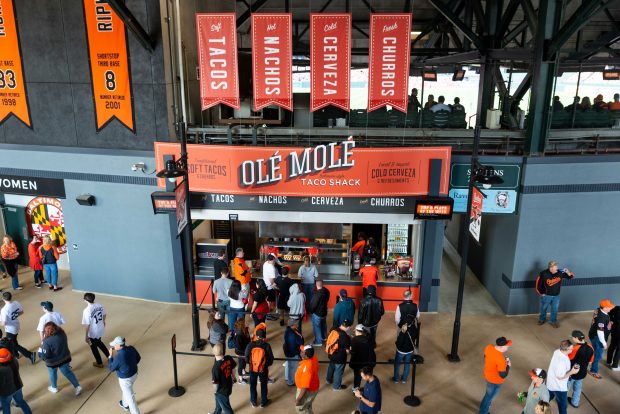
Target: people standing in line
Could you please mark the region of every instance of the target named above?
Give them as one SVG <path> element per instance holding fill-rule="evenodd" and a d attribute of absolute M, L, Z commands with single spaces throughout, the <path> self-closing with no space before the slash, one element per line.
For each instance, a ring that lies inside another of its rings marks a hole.
<path fill-rule="evenodd" d="M 245 355 L 245 351 L 251 340 L 248 327 L 245 322 L 245 317 L 236 320 L 235 325 L 235 354 L 238 359 L 237 367 L 238 381 L 240 384 L 247 385 L 247 381 L 243 378 L 248 376 L 245 370 L 246 364 Z"/>
<path fill-rule="evenodd" d="M 545 382 L 547 375 L 546 371 L 540 368 L 536 368 L 528 372 L 531 378 L 531 383 L 528 389 L 525 406 L 522 414 L 536 414 L 536 407 L 540 401 L 546 402 L 548 403 L 550 399 L 550 395 Z"/>
<path fill-rule="evenodd" d="M 394 362 L 394 374 L 391 380 L 395 383 L 401 382 L 403 384 L 407 382 L 409 376 L 412 358 L 413 358 L 415 347 L 415 339 L 417 334 L 416 319 L 413 314 L 407 314 L 405 317 L 401 318 L 400 327 L 396 341 L 396 352 Z M 400 374 L 400 364 L 404 365 L 402 376 Z"/>
<path fill-rule="evenodd" d="M 67 337 L 64 331 L 53 322 L 47 322 L 44 328 L 44 337 L 41 346 L 41 358 L 45 363 L 47 367 L 50 381 L 50 385 L 47 389 L 52 393 L 58 393 L 57 381 L 58 369 L 74 387 L 76 396 L 81 394 L 82 389 L 70 365 L 71 359 L 71 354 L 68 347 Z"/>
<path fill-rule="evenodd" d="M 229 278 L 229 268 L 226 266 L 214 266 L 219 268 L 220 273 L 217 275 L 217 279 L 213 283 L 213 291 L 217 299 L 217 308 L 220 312 L 224 320 L 230 308 L 230 300 L 228 296 L 228 292 L 233 282 L 233 280 Z M 227 316 L 229 330 L 233 331 L 235 322 L 231 323 L 230 315 Z"/>
<path fill-rule="evenodd" d="M 412 292 L 409 290 L 405 290 L 403 293 L 403 301 L 397 307 L 395 311 L 395 322 L 398 328 L 402 327 L 401 326 L 401 319 L 409 315 L 413 315 L 416 321 L 416 327 L 418 326 L 420 317 L 420 313 L 418 305 L 412 300 Z"/>
<path fill-rule="evenodd" d="M 327 327 L 326 323 L 327 309 L 330 296 L 330 291 L 323 286 L 323 281 L 320 279 L 316 279 L 316 291 L 309 305 L 308 309 L 311 314 L 312 324 L 314 335 L 314 339 L 313 346 L 322 346 L 323 341 L 327 340 Z"/>
<path fill-rule="evenodd" d="M 222 249 L 218 251 L 218 255 L 216 259 L 213 264 L 214 274 L 214 280 L 217 281 L 221 276 L 224 268 L 228 269 L 228 264 L 226 260 L 226 249 Z"/>
<path fill-rule="evenodd" d="M 351 340 L 351 355 L 349 363 L 349 367 L 353 370 L 353 389 L 359 388 L 361 384 L 361 369 L 366 366 L 374 368 L 376 364 L 376 356 L 373 345 L 369 339 L 366 330 L 362 324 L 358 324 L 355 328 L 354 336 Z"/>
<path fill-rule="evenodd" d="M 369 334 L 369 338 L 374 348 L 376 345 L 376 334 L 378 325 L 385 312 L 383 302 L 380 298 L 376 296 L 376 288 L 374 285 L 370 285 L 366 296 L 362 300 L 360 306 L 358 317 L 358 323 L 363 324 Z"/>
<path fill-rule="evenodd" d="M 48 301 L 40 302 L 40 305 L 44 313 L 40 318 L 38 323 L 37 330 L 39 333 L 42 341 L 44 334 L 44 328 L 47 322 L 53 322 L 59 326 L 64 325 L 66 322 L 62 314 L 53 310 L 53 303 Z"/>
<path fill-rule="evenodd" d="M 540 306 L 540 313 L 538 323 L 540 326 L 546 322 L 547 314 L 547 310 L 550 308 L 551 315 L 550 320 L 550 325 L 556 328 L 560 327 L 557 321 L 557 316 L 560 299 L 560 294 L 562 279 L 570 279 L 574 277 L 574 273 L 565 267 L 562 271 L 558 271 L 558 266 L 556 261 L 549 261 L 548 268 L 540 272 L 536 281 L 536 290 L 541 297 Z"/>
<path fill-rule="evenodd" d="M 234 327 L 236 320 L 244 317 L 245 308 L 247 299 L 246 292 L 242 288 L 242 284 L 237 280 L 233 280 L 233 281 L 228 291 L 228 296 L 230 301 L 230 305 L 228 317 L 228 325 Z"/>
<path fill-rule="evenodd" d="M 373 368 L 367 366 L 361 369 L 361 373 L 362 379 L 366 382 L 363 388 L 354 390 L 354 394 L 360 401 L 359 407 L 357 411 L 362 414 L 375 414 L 380 412 L 382 401 L 382 395 L 380 383 L 377 377 L 373 375 Z"/>
<path fill-rule="evenodd" d="M 319 369 L 318 359 L 314 354 L 313 346 L 307 345 L 300 347 L 301 351 L 300 355 L 302 360 L 299 364 L 295 373 L 295 381 L 296 391 L 295 408 L 297 413 L 309 414 L 313 414 L 312 404 L 316 397 L 320 386 L 320 382 L 318 373 Z"/>
<path fill-rule="evenodd" d="M 364 259 L 364 265 L 359 273 L 362 279 L 362 283 L 363 295 L 365 298 L 369 286 L 373 286 L 377 289 L 378 274 L 378 270 L 375 266 L 371 264 L 371 258 L 366 256 L 365 255 Z"/>
<path fill-rule="evenodd" d="M 19 364 L 15 360 L 9 350 L 5 348 L 0 348 L 0 402 L 3 409 L 3 413 L 10 414 L 11 410 L 11 401 L 13 400 L 17 406 L 21 409 L 24 414 L 31 414 L 32 412 L 29 406 L 23 398 L 23 384 L 19 372 Z"/>
<path fill-rule="evenodd" d="M 3 242 L 0 248 L 0 253 L 8 273 L 11 277 L 13 290 L 21 290 L 24 288 L 19 285 L 18 274 L 18 261 L 20 254 L 15 243 L 10 235 L 6 234 L 3 238 Z"/>
<path fill-rule="evenodd" d="M 353 321 L 355 316 L 355 304 L 352 299 L 348 298 L 348 294 L 346 289 L 341 289 L 333 312 L 333 320 L 332 329 L 338 328 L 345 320 Z"/>
<path fill-rule="evenodd" d="M 260 328 L 256 333 L 257 339 L 248 345 L 245 352 L 245 357 L 250 369 L 250 401 L 252 407 L 258 407 L 257 394 L 257 384 L 260 380 L 261 390 L 261 399 L 260 406 L 265 407 L 269 404 L 268 395 L 268 373 L 269 367 L 273 364 L 274 358 L 270 344 L 266 342 L 266 331 Z"/>
<path fill-rule="evenodd" d="M 300 357 L 300 345 L 303 349 L 304 339 L 300 332 L 299 332 L 297 323 L 292 319 L 290 319 L 284 333 L 283 352 L 288 361 L 285 362 L 285 378 L 288 386 L 295 386 L 295 375 Z"/>
<path fill-rule="evenodd" d="M 298 276 L 301 281 L 304 295 L 305 295 L 306 304 L 309 304 L 314 294 L 315 281 L 318 277 L 318 272 L 316 267 L 311 261 L 310 256 L 305 255 L 303 260 L 304 260 L 303 265 L 299 268 L 298 272 Z"/>
<path fill-rule="evenodd" d="M 568 403 L 572 406 L 576 408 L 579 406 L 583 380 L 586 376 L 588 371 L 588 365 L 594 361 L 594 351 L 592 347 L 585 342 L 585 335 L 580 331 L 576 330 L 571 333 L 571 341 L 573 345 L 573 351 L 568 355 L 572 366 L 579 365 L 579 371 L 570 377 L 568 383 L 568 390 L 569 392 L 572 385 L 573 391 L 572 396 L 568 398 Z"/>
<path fill-rule="evenodd" d="M 278 313 L 280 316 L 280 326 L 284 326 L 286 317 L 289 312 L 289 308 L 287 303 L 290 295 L 290 287 L 297 282 L 289 277 L 288 278 L 289 270 L 289 265 L 282 267 L 281 275 L 276 278 L 276 283 L 278 290 L 277 304 L 276 305 Z"/>
<path fill-rule="evenodd" d="M 332 390 L 337 391 L 343 390 L 347 387 L 342 383 L 342 380 L 347 361 L 347 357 L 350 353 L 351 343 L 351 339 L 347 333 L 352 323 L 350 320 L 344 320 L 338 328 L 333 328 L 328 336 L 326 346 L 326 352 L 330 361 L 327 372 L 326 381 L 327 384 L 332 384 Z"/>
<path fill-rule="evenodd" d="M 512 341 L 508 340 L 504 337 L 500 337 L 496 339 L 495 345 L 489 344 L 485 347 L 484 354 L 484 375 L 486 386 L 486 391 L 479 408 L 479 414 L 488 414 L 493 400 L 499 392 L 503 383 L 509 374 L 511 363 L 509 358 L 505 354 L 512 345 Z"/>
<path fill-rule="evenodd" d="M 599 306 L 594 312 L 588 336 L 589 336 L 591 342 L 594 350 L 594 358 L 589 373 L 592 376 L 597 379 L 601 379 L 602 378 L 599 372 L 599 362 L 602 358 L 604 352 L 608 347 L 607 340 L 608 340 L 611 328 L 611 323 L 609 313 L 615 306 L 612 302 L 606 299 L 600 301 Z"/>
<path fill-rule="evenodd" d="M 234 374 L 234 370 L 237 365 L 233 358 L 225 354 L 224 349 L 220 343 L 213 348 L 215 360 L 212 370 L 212 382 L 214 389 L 215 408 L 212 414 L 234 414 L 230 401 L 230 396 L 232 393 L 233 385 L 236 381 Z"/>
<path fill-rule="evenodd" d="M 294 283 L 289 289 L 289 298 L 287 302 L 289 309 L 289 324 L 293 323 L 298 326 L 298 330 L 301 335 L 302 332 L 302 324 L 305 307 L 306 299 L 304 293 L 300 291 L 298 283 Z"/>
<path fill-rule="evenodd" d="M 211 313 L 207 324 L 209 331 L 209 342 L 212 347 L 220 343 L 225 349 L 226 337 L 229 330 L 221 315 L 220 311 L 216 311 Z M 232 336 L 234 342 L 234 333 Z"/>
<path fill-rule="evenodd" d="M 274 307 L 275 300 L 276 298 L 276 293 L 277 289 L 276 280 L 278 273 L 275 266 L 275 262 L 276 258 L 273 254 L 269 254 L 266 261 L 263 265 L 262 270 L 262 278 L 264 282 L 267 289 L 267 300 L 269 304 L 270 312 Z"/>
<path fill-rule="evenodd" d="M 251 310 L 251 314 L 254 322 L 255 327 L 262 323 L 266 322 L 266 318 L 270 311 L 268 302 L 267 301 L 267 290 L 264 283 L 262 279 L 258 279 L 257 282 L 257 289 L 254 293 L 252 297 L 253 301 Z"/>
<path fill-rule="evenodd" d="M 620 357 L 620 306 L 616 305 L 610 312 L 609 314 L 612 325 L 610 336 L 611 337 L 609 346 L 607 350 L 607 365 L 614 371 L 620 371 L 620 368 L 618 364 Z"/>
<path fill-rule="evenodd" d="M 45 235 L 43 239 L 43 244 L 39 249 L 39 255 L 41 258 L 41 262 L 46 274 L 48 286 L 50 290 L 57 291 L 62 289 L 62 287 L 58 285 L 58 269 L 57 262 L 59 259 L 59 254 L 50 236 Z"/>
<path fill-rule="evenodd" d="M 573 345 L 567 339 L 560 342 L 560 348 L 554 351 L 547 373 L 547 387 L 551 395 L 551 399 L 555 399 L 558 406 L 559 414 L 567 414 L 568 396 L 568 381 L 571 375 L 575 375 L 579 372 L 580 366 L 574 366 L 571 369 L 571 362 L 568 355 L 570 355 L 573 349 Z"/>
<path fill-rule="evenodd" d="M 138 367 L 141 357 L 137 350 L 132 346 L 127 346 L 124 337 L 118 336 L 110 343 L 109 362 L 109 368 L 110 372 L 116 372 L 121 390 L 122 394 L 122 398 L 119 402 L 119 406 L 126 411 L 128 411 L 132 414 L 140 414 L 133 386 L 138 376 Z"/>
<path fill-rule="evenodd" d="M 37 234 L 35 234 L 32 239 L 28 246 L 29 263 L 29 267 L 33 270 L 34 274 L 34 283 L 36 288 L 41 288 L 43 282 L 45 281 L 43 275 L 43 266 L 41 262 L 41 258 L 39 254 L 39 249 L 42 244 Z"/>
<path fill-rule="evenodd" d="M 108 358 L 109 354 L 108 349 L 101 340 L 105 333 L 106 321 L 107 313 L 104 307 L 100 304 L 95 302 L 95 294 L 88 292 L 83 295 L 86 306 L 83 311 L 81 324 L 85 327 L 85 342 L 88 344 L 95 359 L 92 366 L 103 369 L 104 365 L 99 350 Z"/>
<path fill-rule="evenodd" d="M 22 305 L 17 301 L 12 301 L 12 294 L 9 292 L 2 292 L 2 298 L 5 304 L 0 311 L 0 325 L 4 326 L 7 338 L 11 341 L 15 349 L 22 355 L 30 360 L 33 365 L 36 361 L 36 353 L 30 351 L 20 345 L 17 338 L 20 328 L 19 318 L 24 312 Z"/>
<path fill-rule="evenodd" d="M 244 253 L 243 248 L 237 248 L 235 252 L 235 257 L 233 260 L 233 267 L 232 272 L 233 276 L 241 285 L 242 290 L 246 291 L 246 297 L 248 297 L 250 288 L 250 283 L 252 278 L 251 271 L 247 265 L 244 259 Z"/>

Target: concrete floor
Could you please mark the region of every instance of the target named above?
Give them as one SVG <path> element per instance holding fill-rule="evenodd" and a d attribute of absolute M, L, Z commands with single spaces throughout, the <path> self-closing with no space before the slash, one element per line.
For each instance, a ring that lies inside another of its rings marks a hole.
<path fill-rule="evenodd" d="M 391 367 L 384 365 L 376 369 L 383 391 L 383 412 L 399 413 L 413 411 L 421 413 L 475 413 L 484 391 L 484 383 L 482 375 L 483 347 L 502 335 L 514 340 L 514 345 L 509 352 L 513 365 L 511 373 L 492 408 L 491 413 L 519 413 L 522 407 L 515 396 L 518 391 L 526 390 L 529 384 L 528 370 L 535 367 L 547 368 L 553 349 L 574 329 L 588 329 L 591 315 L 587 313 L 561 314 L 561 329 L 554 329 L 548 325 L 536 326 L 536 316 L 511 317 L 473 314 L 469 308 L 463 315 L 460 346 L 461 364 L 451 364 L 444 358 L 450 347 L 453 318 L 451 313 L 424 314 L 420 350 L 427 362 L 418 368 L 416 395 L 422 399 L 422 406 L 410 408 L 401 402 L 410 390 L 410 384 L 390 384 Z M 140 368 L 140 375 L 135 388 L 142 413 L 206 413 L 214 408 L 210 380 L 211 358 L 200 356 L 179 356 L 179 382 L 188 392 L 178 399 L 168 398 L 167 391 L 172 386 L 171 335 L 178 334 L 178 351 L 189 351 L 191 341 L 190 308 L 186 305 L 163 304 L 139 300 L 99 295 L 97 300 L 108 309 L 107 342 L 117 335 L 125 335 L 129 343 L 136 346 L 143 358 Z M 67 321 L 66 329 L 73 358 L 72 365 L 84 389 L 82 396 L 74 397 L 72 388 L 63 377 L 59 378 L 60 393 L 54 395 L 47 392 L 48 378 L 44 364 L 40 362 L 33 366 L 22 358 L 20 363 L 25 397 L 35 413 L 87 413 L 91 414 L 123 412 L 117 405 L 120 394 L 115 376 L 92 366 L 93 357 L 83 339 L 83 328 L 79 325 L 83 306 L 82 293 L 72 291 L 69 274 L 61 272 L 61 281 L 66 289 L 55 293 L 33 287 L 31 273 L 24 268 L 20 274 L 25 290 L 15 293 L 15 299 L 22 303 L 26 312 L 21 318 L 20 344 L 35 350 L 39 344 L 36 324 L 41 314 L 39 303 L 43 300 L 51 300 Z M 589 414 L 593 413 L 610 414 L 620 412 L 617 395 L 620 390 L 620 375 L 602 366 L 603 380 L 597 381 L 589 377 L 585 380 L 582 407 L 578 410 L 569 407 L 569 413 Z M 324 384 L 326 366 L 321 366 L 321 389 L 314 405 L 315 413 L 350 413 L 356 406 L 356 401 L 349 389 L 336 393 Z M 268 389 L 273 404 L 264 412 L 293 413 L 294 391 L 282 381 L 283 367 L 277 362 L 270 371 L 278 380 Z M 394 343 L 393 314 L 388 312 L 383 318 L 379 331 L 377 355 L 379 360 L 393 358 Z M 249 407 L 249 386 L 235 385 L 232 399 L 236 414 L 258 411 Z M 281 356 L 281 337 L 283 330 L 277 323 L 270 323 L 268 337 L 277 356 Z M 465 309 L 481 301 L 472 299 L 468 288 Z M 352 372 L 346 369 L 344 383 L 351 386 Z M 311 325 L 305 323 L 306 341 L 310 340 Z M 0 281 L 0 287 L 7 288 L 9 279 Z M 201 326 L 206 337 L 206 328 L 203 317 Z M 319 351 L 319 359 L 326 359 L 324 352 Z M 447 264 L 445 271 L 452 273 L 451 267 Z M 442 280 L 442 288 L 450 289 Z"/>

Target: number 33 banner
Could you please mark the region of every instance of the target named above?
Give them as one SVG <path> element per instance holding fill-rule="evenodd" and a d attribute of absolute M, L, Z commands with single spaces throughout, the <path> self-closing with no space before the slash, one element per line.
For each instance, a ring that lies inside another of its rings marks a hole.
<path fill-rule="evenodd" d="M 135 124 L 127 39 L 124 24 L 107 3 L 96 0 L 83 0 L 84 11 L 89 53 L 89 59 L 95 107 L 96 128 L 98 132 L 115 118 L 135 134 Z"/>
<path fill-rule="evenodd" d="M 15 18 L 14 5 L 12 0 L 0 2 L 0 125 L 11 115 L 14 115 L 27 126 L 32 128 L 22 66 L 21 51 L 18 37 L 17 22 Z"/>

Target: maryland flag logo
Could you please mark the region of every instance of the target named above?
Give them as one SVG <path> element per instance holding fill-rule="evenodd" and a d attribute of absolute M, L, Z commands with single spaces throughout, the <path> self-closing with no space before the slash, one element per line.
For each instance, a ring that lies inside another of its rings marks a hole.
<path fill-rule="evenodd" d="M 66 242 L 66 235 L 64 225 L 64 221 L 61 202 L 57 199 L 48 197 L 38 197 L 31 200 L 26 207 L 26 212 L 29 216 L 33 233 L 41 237 L 48 235 L 56 242 L 56 247 L 59 254 L 66 253 L 67 249 Z"/>

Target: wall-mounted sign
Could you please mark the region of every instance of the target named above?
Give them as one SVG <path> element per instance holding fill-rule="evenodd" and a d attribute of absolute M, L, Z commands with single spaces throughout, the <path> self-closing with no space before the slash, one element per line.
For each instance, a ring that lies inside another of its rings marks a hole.
<path fill-rule="evenodd" d="M 176 200 L 174 192 L 156 191 L 151 194 L 151 197 L 154 214 L 169 214 L 176 213 Z"/>
<path fill-rule="evenodd" d="M 409 62 L 410 52 L 411 14 L 371 14 L 370 29 L 369 68 L 368 111 L 372 111 L 388 105 L 402 112 L 407 113 L 408 96 Z"/>
<path fill-rule="evenodd" d="M 256 111 L 273 104 L 293 112 L 292 77 L 292 15 L 287 13 L 266 14 L 252 14 L 252 20 L 251 24 L 252 32 L 253 79 L 254 95 L 254 105 Z"/>
<path fill-rule="evenodd" d="M 310 15 L 311 63 L 311 113 L 330 104 L 346 111 L 350 111 L 350 81 L 351 59 L 351 13 L 318 13 Z"/>
<path fill-rule="evenodd" d="M 430 159 L 442 159 L 440 194 L 448 194 L 448 175 L 451 151 L 451 147 L 385 148 L 355 148 L 355 141 L 348 140 L 309 148 L 275 147 L 224 146 L 192 144 L 188 145 L 188 163 L 190 190 L 195 192 L 226 194 L 284 196 L 359 197 L 418 196 L 429 194 Z M 179 158 L 180 144 L 156 142 L 155 149 L 158 170 L 163 169 L 163 157 L 169 154 Z M 157 182 L 163 188 L 166 182 L 161 179 Z"/>
<path fill-rule="evenodd" d="M 499 185 L 495 185 L 490 189 L 483 192 L 488 196 L 483 201 L 484 213 L 497 213 L 510 214 L 516 211 L 520 181 L 520 165 L 512 164 L 489 164 L 493 166 L 495 174 L 501 177 L 505 181 Z M 449 196 L 454 199 L 454 212 L 462 213 L 466 212 L 470 170 L 471 166 L 467 163 L 454 163 L 451 167 Z"/>
<path fill-rule="evenodd" d="M 472 191 L 472 196 L 471 209 L 469 221 L 469 233 L 473 236 L 475 240 L 479 242 L 480 236 L 482 215 L 483 209 L 483 201 L 484 197 L 482 193 L 475 187 L 474 187 Z"/>
<path fill-rule="evenodd" d="M 199 65 L 200 69 L 200 86 L 201 106 L 203 111 L 215 105 L 221 103 L 239 110 L 240 104 L 238 78 L 236 13 L 204 13 L 196 15 L 196 23 Z"/>
<path fill-rule="evenodd" d="M 27 96 L 26 85 L 23 73 L 22 58 L 19 37 L 17 20 L 15 14 L 14 0 L 5 0 L 0 2 L 0 125 L 9 117 L 13 115 L 27 126 L 32 129 L 29 106 Z"/>
<path fill-rule="evenodd" d="M 65 193 L 64 180 L 60 179 L 39 178 L 8 175 L 0 174 L 0 193 L 21 195 L 44 196 L 63 198 L 66 197 Z"/>
<path fill-rule="evenodd" d="M 447 220 L 452 219 L 453 205 L 453 200 L 448 197 L 434 197 L 432 198 L 416 199 L 414 214 L 415 219 Z"/>
<path fill-rule="evenodd" d="M 31 227 L 33 233 L 41 237 L 46 236 L 50 236 L 55 243 L 58 253 L 67 253 L 66 236 L 64 225 L 64 220 L 61 203 L 59 199 L 48 197 L 36 197 L 30 201 L 26 207 L 26 213 L 30 218 Z"/>

